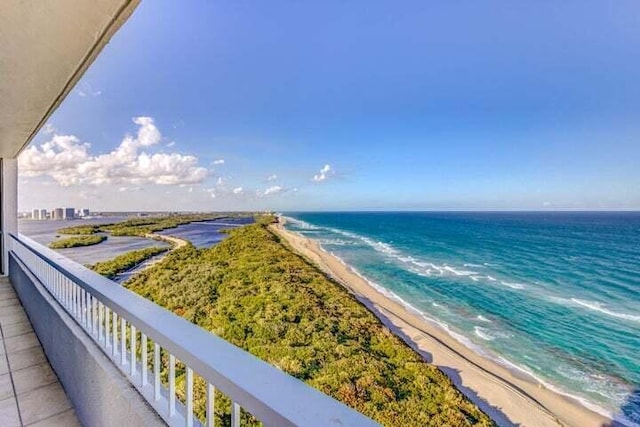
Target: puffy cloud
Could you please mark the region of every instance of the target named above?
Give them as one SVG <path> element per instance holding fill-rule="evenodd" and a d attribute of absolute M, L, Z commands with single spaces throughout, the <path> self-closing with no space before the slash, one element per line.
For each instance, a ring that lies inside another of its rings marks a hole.
<path fill-rule="evenodd" d="M 321 182 L 326 180 L 333 172 L 332 168 L 329 164 L 325 164 L 320 170 L 319 173 L 313 176 L 313 181 L 317 182 Z"/>
<path fill-rule="evenodd" d="M 213 164 L 216 165 L 221 165 L 225 164 L 225 160 L 223 159 L 217 159 L 213 161 Z"/>
<path fill-rule="evenodd" d="M 269 182 L 277 180 L 277 178 L 278 178 L 276 174 L 273 174 L 267 177 L 267 181 L 269 181 Z"/>
<path fill-rule="evenodd" d="M 141 150 L 150 148 L 158 144 L 163 137 L 151 117 L 134 117 L 133 122 L 139 126 L 136 136 L 126 135 L 117 148 L 107 154 L 93 155 L 89 152 L 90 144 L 81 142 L 75 135 L 54 135 L 52 139 L 38 146 L 31 146 L 22 153 L 19 159 L 19 168 L 22 176 L 40 176 L 47 175 L 63 186 L 79 184 L 150 184 L 171 185 L 200 183 L 208 176 L 207 168 L 198 166 L 198 159 L 194 156 L 175 153 L 151 153 Z"/>
<path fill-rule="evenodd" d="M 50 134 L 55 132 L 56 130 L 56 129 L 51 123 L 47 123 L 43 126 L 42 131 L 45 134 Z"/>
<path fill-rule="evenodd" d="M 237 187 L 232 190 L 233 194 L 237 194 L 236 195 L 244 193 L 243 192 L 243 188 L 241 187 Z"/>
<path fill-rule="evenodd" d="M 263 190 L 257 190 L 255 194 L 259 197 L 266 197 L 278 195 L 287 193 L 291 192 L 295 192 L 298 190 L 295 188 L 291 189 L 291 188 L 284 187 L 279 185 L 275 185 L 267 188 Z"/>
<path fill-rule="evenodd" d="M 264 195 L 266 196 L 268 195 L 277 194 L 283 191 L 284 190 L 283 187 L 277 185 L 268 188 L 264 191 Z"/>
<path fill-rule="evenodd" d="M 103 93 L 102 92 L 101 90 L 94 90 L 89 83 L 82 83 L 80 89 L 77 90 L 78 95 L 82 97 L 91 96 L 99 96 Z"/>

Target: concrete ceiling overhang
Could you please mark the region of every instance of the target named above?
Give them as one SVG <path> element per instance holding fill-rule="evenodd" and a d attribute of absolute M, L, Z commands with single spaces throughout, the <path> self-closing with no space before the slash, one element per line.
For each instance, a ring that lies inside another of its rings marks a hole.
<path fill-rule="evenodd" d="M 129 17 L 139 3 L 139 0 L 1 0 L 0 5 L 0 158 L 15 158 L 31 140 L 72 89 L 114 34 Z"/>

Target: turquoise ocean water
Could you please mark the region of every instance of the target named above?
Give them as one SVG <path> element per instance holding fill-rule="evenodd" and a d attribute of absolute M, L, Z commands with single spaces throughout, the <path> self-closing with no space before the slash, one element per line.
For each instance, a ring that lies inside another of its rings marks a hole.
<path fill-rule="evenodd" d="M 640 425 L 640 213 L 288 213 L 288 229 L 317 240 L 325 250 L 336 255 L 374 285 L 420 312 L 466 345 L 512 369 L 528 373 L 555 390 L 576 397 L 586 405 L 630 425 Z"/>

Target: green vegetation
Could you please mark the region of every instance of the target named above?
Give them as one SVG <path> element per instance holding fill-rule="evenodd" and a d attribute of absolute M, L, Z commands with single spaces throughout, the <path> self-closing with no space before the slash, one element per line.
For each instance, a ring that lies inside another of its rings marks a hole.
<path fill-rule="evenodd" d="M 87 235 L 96 234 L 102 231 L 101 228 L 103 226 L 95 225 L 82 225 L 78 226 L 75 226 L 62 228 L 57 231 L 58 233 L 68 235 Z"/>
<path fill-rule="evenodd" d="M 69 248 L 87 246 L 95 245 L 101 243 L 107 239 L 107 236 L 102 234 L 94 234 L 90 235 L 82 235 L 56 240 L 49 244 L 49 247 L 53 249 Z"/>
<path fill-rule="evenodd" d="M 380 321 L 341 286 L 328 279 L 324 274 L 288 249 L 266 227 L 269 217 L 254 224 L 229 231 L 230 237 L 210 249 L 198 250 L 190 245 L 173 251 L 161 262 L 135 276 L 125 286 L 210 331 L 385 425 L 392 426 L 444 426 L 493 425 L 492 421 L 460 393 L 443 373 L 428 363 L 384 326 Z M 216 425 L 230 426 L 229 399 L 218 393 L 216 397 Z M 197 376 L 194 388 L 196 414 L 203 420 L 205 408 L 204 382 Z M 184 393 L 184 366 L 178 365 L 177 392 Z M 243 413 L 243 425 L 259 425 L 249 414 Z M 164 376 L 166 380 L 166 357 L 163 356 Z"/>
<path fill-rule="evenodd" d="M 183 214 L 169 215 L 154 217 L 141 217 L 131 218 L 121 222 L 101 225 L 81 225 L 59 229 L 57 233 L 64 234 L 87 235 L 103 232 L 108 232 L 114 236 L 135 236 L 144 237 L 148 234 L 176 227 L 180 225 L 193 222 L 220 219 L 232 216 L 236 217 L 241 216 L 246 216 L 249 214 L 241 214 L 235 213 L 223 214 L 217 213 L 215 214 Z"/>
<path fill-rule="evenodd" d="M 170 248 L 164 247 L 151 247 L 143 249 L 131 251 L 116 257 L 111 260 L 97 263 L 90 267 L 91 269 L 100 274 L 109 278 L 114 278 L 118 274 L 134 267 L 140 263 L 154 256 L 167 251 Z"/>

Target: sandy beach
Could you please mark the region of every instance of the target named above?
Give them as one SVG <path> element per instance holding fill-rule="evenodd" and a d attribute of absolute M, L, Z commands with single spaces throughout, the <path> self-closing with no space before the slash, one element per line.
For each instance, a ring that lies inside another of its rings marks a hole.
<path fill-rule="evenodd" d="M 330 277 L 345 287 L 373 312 L 382 322 L 421 354 L 426 361 L 435 365 L 451 378 L 457 388 L 476 404 L 501 426 L 521 425 L 526 426 L 554 426 L 597 427 L 614 425 L 611 420 L 587 408 L 577 401 L 547 388 L 530 377 L 510 370 L 499 364 L 476 353 L 456 340 L 436 325 L 431 323 L 416 313 L 409 311 L 405 306 L 381 293 L 334 256 L 322 250 L 318 243 L 285 229 L 280 218 L 280 223 L 270 226 L 271 230 L 285 240 L 291 248 L 324 271 Z"/>

